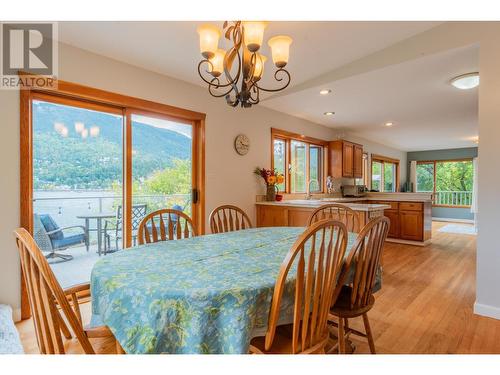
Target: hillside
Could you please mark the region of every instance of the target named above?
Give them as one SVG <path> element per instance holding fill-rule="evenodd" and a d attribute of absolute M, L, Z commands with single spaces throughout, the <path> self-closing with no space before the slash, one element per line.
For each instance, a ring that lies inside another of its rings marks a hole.
<path fill-rule="evenodd" d="M 82 189 L 86 188 L 99 189 L 109 189 L 113 182 L 121 182 L 122 166 L 122 117 L 105 113 L 35 101 L 33 109 L 34 153 L 34 189 L 63 188 Z M 174 131 L 155 127 L 138 122 L 132 122 L 133 140 L 133 174 L 134 180 L 142 181 L 154 172 L 172 166 L 176 159 L 186 160 L 191 158 L 191 139 L 184 135 Z M 82 122 L 88 130 L 92 126 L 99 126 L 99 134 L 94 137 L 89 136 L 84 139 L 75 129 L 75 122 Z M 63 124 L 68 134 L 62 135 L 55 130 L 55 123 Z"/>

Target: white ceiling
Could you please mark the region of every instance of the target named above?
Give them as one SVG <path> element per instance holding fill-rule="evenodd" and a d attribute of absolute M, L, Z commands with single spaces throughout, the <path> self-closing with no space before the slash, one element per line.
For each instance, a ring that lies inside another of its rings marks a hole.
<path fill-rule="evenodd" d="M 200 57 L 197 27 L 206 22 L 59 22 L 59 38 L 62 42 L 153 71 L 178 78 L 198 85 L 205 86 L 197 74 L 197 67 Z M 436 22 L 270 22 L 265 33 L 265 41 L 273 36 L 283 34 L 291 36 L 293 40 L 290 56 L 290 62 L 287 67 L 292 76 L 291 86 L 301 83 L 349 62 L 367 55 L 440 24 Z M 265 70 L 269 70 L 273 67 L 269 48 L 266 42 L 260 52 L 269 57 Z M 229 45 L 225 39 L 221 38 L 220 46 L 225 47 Z M 221 28 L 223 22 L 212 22 Z"/>
<path fill-rule="evenodd" d="M 407 151 L 468 147 L 476 146 L 474 139 L 477 135 L 478 89 L 459 90 L 450 85 L 450 79 L 461 74 L 478 71 L 478 45 L 452 50 L 347 78 L 265 101 L 262 105 L 321 124 L 338 129 L 340 133 L 346 132 L 390 146 Z M 325 96 L 318 94 L 321 88 L 331 89 L 332 93 Z M 325 116 L 323 112 L 334 111 L 335 116 Z M 394 122 L 390 128 L 383 125 L 387 122 Z"/>
<path fill-rule="evenodd" d="M 321 87 L 332 88 L 333 94 L 321 98 L 317 87 L 265 100 L 259 104 L 325 125 L 404 150 L 431 149 L 474 146 L 471 141 L 464 138 L 477 136 L 477 90 L 459 92 L 447 84 L 448 80 L 455 75 L 476 70 L 478 65 L 477 48 L 473 47 L 427 57 L 333 82 L 325 82 Z M 59 38 L 62 42 L 153 71 L 203 86 L 196 70 L 200 58 L 196 28 L 201 22 L 60 22 L 59 27 Z M 292 76 L 291 86 L 301 84 L 438 25 L 438 22 L 271 22 L 266 30 L 265 39 L 280 34 L 290 35 L 293 39 L 288 69 Z M 272 86 L 271 74 L 266 74 L 262 84 Z M 329 110 L 337 112 L 335 116 L 325 118 L 322 113 Z M 381 125 L 387 121 L 393 121 L 396 125 L 390 129 Z M 270 57 L 269 48 L 265 45 L 261 53 Z M 272 71 L 272 62 L 269 58 L 265 71 Z"/>

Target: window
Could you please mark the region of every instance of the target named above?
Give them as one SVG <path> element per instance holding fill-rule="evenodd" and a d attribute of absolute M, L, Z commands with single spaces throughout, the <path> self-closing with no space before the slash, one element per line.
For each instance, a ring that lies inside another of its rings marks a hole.
<path fill-rule="evenodd" d="M 461 207 L 469 207 L 472 201 L 473 167 L 471 158 L 466 160 L 448 161 L 423 161 L 417 163 L 417 192 L 430 192 L 434 193 L 434 206 Z"/>
<path fill-rule="evenodd" d="M 280 192 L 293 193 L 306 193 L 310 190 L 312 192 L 322 192 L 323 188 L 325 171 L 325 148 L 328 142 L 276 129 L 272 129 L 273 154 L 272 157 L 272 167 L 285 176 L 285 182 L 277 186 Z"/>
<path fill-rule="evenodd" d="M 398 182 L 399 180 L 399 160 L 387 158 L 382 156 L 372 155 L 371 172 L 371 189 L 376 190 L 382 192 L 395 192 L 399 190 Z"/>
<path fill-rule="evenodd" d="M 369 182 L 368 165 L 368 155 L 367 153 L 363 153 L 362 166 L 362 178 L 357 178 L 355 182 L 357 186 L 358 185 L 363 185 L 367 187 L 369 186 Z"/>
<path fill-rule="evenodd" d="M 21 189 L 20 194 L 24 203 L 21 212 L 21 225 L 32 233 L 38 245 L 48 256 L 52 270 L 61 285 L 65 288 L 90 281 L 92 266 L 102 253 L 112 252 L 136 245 L 137 225 L 146 214 L 161 207 L 179 207 L 191 216 L 202 233 L 204 220 L 202 175 L 204 163 L 199 155 L 203 155 L 203 114 L 97 90 L 85 88 L 66 82 L 62 93 L 55 94 L 27 88 L 21 92 Z M 22 297 L 21 304 L 25 307 L 27 301 Z M 62 251 L 70 247 L 70 251 Z"/>
<path fill-rule="evenodd" d="M 273 139 L 273 153 L 274 167 L 278 173 L 285 175 L 286 169 L 286 141 L 282 139 Z M 281 184 L 277 184 L 279 191 L 285 191 L 286 187 L 285 181 Z"/>

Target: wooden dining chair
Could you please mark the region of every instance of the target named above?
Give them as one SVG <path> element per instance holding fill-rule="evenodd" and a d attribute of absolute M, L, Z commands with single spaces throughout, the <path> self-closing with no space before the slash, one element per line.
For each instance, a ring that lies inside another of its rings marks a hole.
<path fill-rule="evenodd" d="M 41 354 L 65 354 L 65 348 L 61 333 L 67 338 L 72 338 L 63 318 L 63 315 L 75 335 L 85 354 L 96 354 L 91 344 L 89 338 L 114 338 L 112 332 L 105 326 L 83 329 L 82 319 L 76 294 L 85 290 L 85 285 L 63 290 L 57 280 L 45 257 L 29 232 L 23 228 L 19 228 L 14 231 L 17 245 L 19 251 L 24 280 L 26 285 L 38 345 Z M 123 351 L 117 341 L 116 346 L 118 353 Z M 73 306 L 69 303 L 71 298 Z"/>
<path fill-rule="evenodd" d="M 216 208 L 211 212 L 209 216 L 209 220 L 211 232 L 215 234 L 241 230 L 245 229 L 252 228 L 251 222 L 247 214 L 243 210 L 236 206 L 232 205 L 223 205 Z"/>
<path fill-rule="evenodd" d="M 358 232 L 360 229 L 359 219 L 355 211 L 349 207 L 342 204 L 333 203 L 323 205 L 315 209 L 311 214 L 308 220 L 308 226 L 320 220 L 330 219 L 335 220 L 341 221 L 346 225 L 348 232 Z"/>
<path fill-rule="evenodd" d="M 316 223 L 306 229 L 294 244 L 281 265 L 274 289 L 266 335 L 254 338 L 250 344 L 250 352 L 262 354 L 271 353 L 294 354 L 302 354 L 323 353 L 329 338 L 327 323 L 328 314 L 332 301 L 332 297 L 343 264 L 348 234 L 345 225 L 339 221 L 325 220 Z M 294 295 L 293 324 L 278 327 L 280 315 L 282 297 L 285 289 L 290 287 L 289 282 L 293 282 Z M 292 277 L 288 276 L 292 268 L 296 274 Z"/>
<path fill-rule="evenodd" d="M 340 281 L 334 296 L 338 296 L 330 310 L 329 324 L 338 328 L 338 343 L 331 349 L 338 348 L 339 353 L 345 353 L 345 339 L 352 334 L 367 338 L 371 353 L 376 354 L 373 337 L 369 322 L 367 313 L 374 306 L 375 300 L 373 292 L 385 242 L 389 230 L 390 220 L 386 217 L 379 217 L 370 221 L 361 231 L 352 247 L 339 280 Z M 363 317 L 365 333 L 361 332 L 349 327 L 348 320 L 359 316 Z M 334 322 L 337 317 L 338 323 Z"/>
<path fill-rule="evenodd" d="M 197 230 L 190 217 L 181 211 L 173 209 L 162 209 L 150 213 L 143 218 L 139 225 L 138 232 L 138 245 L 170 240 L 175 240 L 197 236 Z"/>

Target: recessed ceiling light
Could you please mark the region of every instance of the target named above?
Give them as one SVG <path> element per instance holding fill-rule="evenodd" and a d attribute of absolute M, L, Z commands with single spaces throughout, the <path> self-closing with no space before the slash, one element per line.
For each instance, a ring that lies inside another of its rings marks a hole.
<path fill-rule="evenodd" d="M 318 92 L 322 95 L 327 95 L 331 93 L 333 91 L 330 89 L 323 89 Z"/>
<path fill-rule="evenodd" d="M 334 112 L 328 111 L 330 112 L 324 112 L 325 117 L 326 116 L 330 116 L 335 114 L 335 112 Z"/>
<path fill-rule="evenodd" d="M 394 125 L 393 122 L 387 122 L 386 121 L 385 126 L 390 127 Z"/>
<path fill-rule="evenodd" d="M 478 72 L 471 72 L 473 73 L 469 73 L 458 76 L 452 79 L 450 82 L 453 86 L 459 89 L 465 90 L 474 88 L 478 86 L 480 81 L 479 74 Z"/>

